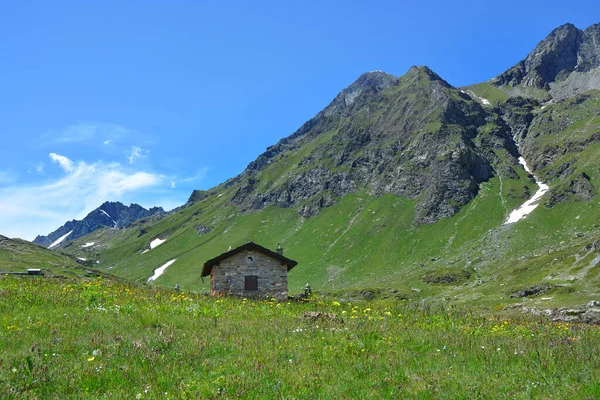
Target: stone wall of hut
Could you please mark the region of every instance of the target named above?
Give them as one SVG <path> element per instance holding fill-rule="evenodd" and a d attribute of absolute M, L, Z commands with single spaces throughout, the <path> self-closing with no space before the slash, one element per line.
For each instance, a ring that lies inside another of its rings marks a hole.
<path fill-rule="evenodd" d="M 287 299 L 288 291 L 287 266 L 283 264 L 279 261 L 257 251 L 250 250 L 238 253 L 220 262 L 220 264 L 213 267 L 211 277 L 211 295 L 236 295 L 246 297 L 274 297 L 279 300 L 283 300 Z M 256 280 L 257 286 L 257 290 L 246 290 L 246 276 L 256 276 Z"/>

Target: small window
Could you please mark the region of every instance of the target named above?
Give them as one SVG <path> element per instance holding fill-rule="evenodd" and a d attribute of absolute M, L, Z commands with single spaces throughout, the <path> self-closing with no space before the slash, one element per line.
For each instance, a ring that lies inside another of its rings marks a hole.
<path fill-rule="evenodd" d="M 245 276 L 245 290 L 258 290 L 258 277 L 254 275 L 250 276 Z"/>
<path fill-rule="evenodd" d="M 247 261 L 248 263 L 252 263 L 253 261 L 253 257 L 249 256 L 247 259 Z"/>

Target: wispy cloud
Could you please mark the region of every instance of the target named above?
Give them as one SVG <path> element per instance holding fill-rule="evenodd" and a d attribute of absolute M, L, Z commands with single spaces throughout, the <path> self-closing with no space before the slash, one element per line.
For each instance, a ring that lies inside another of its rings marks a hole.
<path fill-rule="evenodd" d="M 57 228 L 69 220 L 74 218 L 81 219 L 105 200 L 120 200 L 124 196 L 136 192 L 139 196 L 144 192 L 168 183 L 164 178 L 156 174 L 144 171 L 136 171 L 118 163 L 110 163 L 98 162 L 90 164 L 82 161 L 74 162 L 63 156 L 51 152 L 50 158 L 59 164 L 65 172 L 63 176 L 53 181 L 38 185 L 23 185 L 13 184 L 0 188 L 0 227 L 7 230 L 0 233 L 14 237 L 20 237 L 31 240 L 37 234 L 46 234 Z"/>
<path fill-rule="evenodd" d="M 149 154 L 149 150 L 136 146 L 131 146 L 131 148 L 130 149 L 126 151 L 126 157 L 129 165 L 133 165 L 136 161 L 147 156 Z"/>
<path fill-rule="evenodd" d="M 15 174 L 8 171 L 0 171 L 0 185 L 10 184 L 14 182 L 15 180 Z"/>
<path fill-rule="evenodd" d="M 44 174 L 45 163 L 40 161 L 41 162 L 33 163 L 28 163 L 30 166 L 30 170 L 29 168 L 28 173 L 32 173 L 35 172 L 39 174 Z"/>
<path fill-rule="evenodd" d="M 79 143 L 89 141 L 102 141 L 106 144 L 124 137 L 135 135 L 137 132 L 116 124 L 95 122 L 85 122 L 71 125 L 63 129 L 55 130 L 50 130 L 42 135 L 42 140 L 47 144 L 70 143 Z"/>
<path fill-rule="evenodd" d="M 49 156 L 53 162 L 54 162 L 58 163 L 65 172 L 72 172 L 74 169 L 74 165 L 72 161 L 68 158 L 64 156 L 59 155 L 55 153 L 50 153 Z"/>
<path fill-rule="evenodd" d="M 171 188 L 174 189 L 177 187 L 177 182 L 182 183 L 182 187 L 188 187 L 199 183 L 204 180 L 210 168 L 202 168 L 197 171 L 194 175 L 180 178 L 178 178 L 175 176 L 171 176 L 170 179 Z"/>
<path fill-rule="evenodd" d="M 181 180 L 182 182 L 189 183 L 196 183 L 201 181 L 206 177 L 207 173 L 209 170 L 209 168 L 202 168 L 197 171 L 195 175 L 189 176 L 182 179 Z"/>

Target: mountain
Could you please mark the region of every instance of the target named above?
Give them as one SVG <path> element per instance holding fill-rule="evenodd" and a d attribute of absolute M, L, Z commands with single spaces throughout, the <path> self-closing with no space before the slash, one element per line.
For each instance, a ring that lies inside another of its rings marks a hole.
<path fill-rule="evenodd" d="M 186 204 L 158 220 L 142 219 L 120 230 L 98 230 L 73 241 L 61 251 L 93 261 L 102 270 L 145 283 L 156 268 L 169 265 L 156 284 L 204 291 L 208 284 L 199 280 L 203 262 L 250 240 L 270 248 L 281 242 L 287 257 L 300 262 L 289 275 L 290 292 L 299 291 L 308 281 L 315 290 L 363 293 L 378 292 L 401 299 L 429 300 L 512 307 L 531 297 L 532 305 L 547 306 L 594 300 L 600 297 L 600 211 L 598 194 L 600 163 L 600 91 L 585 86 L 553 98 L 553 87 L 576 75 L 592 85 L 598 41 L 592 40 L 597 24 L 581 32 L 568 24 L 551 33 L 523 63 L 499 76 L 504 78 L 456 89 L 426 66 L 413 67 L 399 78 L 377 70 L 364 74 L 336 96 L 327 107 L 293 133 L 268 148 L 239 175 L 208 191 L 194 191 Z M 540 205 L 518 222 L 506 223 L 509 216 L 536 193 L 541 193 Z M 578 59 L 572 66 L 572 54 L 563 49 L 570 42 Z M 541 182 L 549 187 L 544 195 Z M 548 55 L 535 57 L 543 49 Z M 524 158 L 531 172 L 523 167 Z"/>
<path fill-rule="evenodd" d="M 594 89 L 600 89 L 600 24 L 593 25 L 584 30 L 580 30 L 571 24 L 566 24 L 557 28 L 541 41 L 527 57 L 505 72 L 496 77 L 492 82 L 496 86 L 506 85 L 512 87 L 522 86 L 526 88 L 541 89 L 547 90 L 554 100 L 563 99 Z M 528 92 L 520 92 L 521 96 Z"/>
<path fill-rule="evenodd" d="M 281 242 L 289 247 L 290 256 L 302 261 L 304 272 L 298 279 L 329 287 L 352 286 L 374 281 L 374 271 L 383 270 L 397 283 L 412 268 L 412 274 L 424 272 L 421 266 L 437 258 L 445 245 L 461 245 L 504 220 L 506 211 L 497 206 L 517 207 L 536 187 L 517 162 L 518 152 L 510 125 L 499 111 L 445 81 L 428 67 L 412 67 L 400 79 L 379 71 L 364 74 L 332 100 L 326 108 L 292 134 L 266 150 L 238 176 L 211 190 L 194 192 L 185 206 L 156 223 L 141 221 L 117 232 L 98 231 L 78 240 L 64 250 L 81 257 L 98 261 L 100 265 L 124 276 L 145 281 L 154 269 L 175 260 L 161 279 L 165 283 L 177 283 L 187 287 L 202 287 L 194 270 L 207 259 L 247 240 L 265 244 Z M 480 220 L 483 213 L 490 222 L 470 231 L 463 227 Z M 440 247 L 434 231 L 444 224 L 444 246 Z M 505 197 L 501 200 L 489 194 L 490 190 Z M 411 283 L 418 286 L 423 282 L 418 278 Z M 366 270 L 370 278 L 359 276 Z"/>
<path fill-rule="evenodd" d="M 101 206 L 89 213 L 86 217 L 81 220 L 73 220 L 69 221 L 59 228 L 46 236 L 38 235 L 32 242 L 48 247 L 53 247 L 57 246 L 65 240 L 74 240 L 90 233 L 102 227 L 117 228 L 125 227 L 142 218 L 164 213 L 163 207 L 154 207 L 148 210 L 136 204 L 126 206 L 119 202 L 105 202 Z"/>
<path fill-rule="evenodd" d="M 413 67 L 400 79 L 381 72 L 366 73 L 341 93 L 322 111 L 293 134 L 268 149 L 241 174 L 225 185 L 237 184 L 238 188 L 231 201 L 243 211 L 255 211 L 270 205 L 286 208 L 295 207 L 305 217 L 316 215 L 321 208 L 335 203 L 335 199 L 364 188 L 375 197 L 388 193 L 418 200 L 415 223 L 433 222 L 442 217 L 453 215 L 477 194 L 480 183 L 492 178 L 494 168 L 503 165 L 502 159 L 492 151 L 495 146 L 507 149 L 515 158 L 517 154 L 509 128 L 499 115 L 484 108 L 467 94 L 453 87 L 428 68 L 424 67 Z M 287 156 L 296 153 L 292 163 Z"/>

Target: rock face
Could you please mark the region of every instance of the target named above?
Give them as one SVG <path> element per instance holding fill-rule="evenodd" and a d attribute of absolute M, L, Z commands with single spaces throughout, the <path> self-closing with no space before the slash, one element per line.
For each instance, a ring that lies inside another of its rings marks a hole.
<path fill-rule="evenodd" d="M 396 77 L 382 71 L 372 71 L 362 75 L 352 84 L 341 92 L 323 112 L 323 116 L 330 116 L 335 114 L 342 113 L 350 108 L 354 102 L 359 96 L 370 97 L 375 95 L 384 89 L 391 86 L 397 81 Z"/>
<path fill-rule="evenodd" d="M 566 79 L 569 74 L 575 71 L 581 73 L 589 72 L 600 66 L 600 24 L 593 25 L 583 31 L 570 24 L 565 24 L 552 31 L 545 39 L 541 41 L 527 57 L 511 68 L 494 79 L 494 84 L 515 86 L 520 85 L 539 89 L 548 88 L 550 83 Z"/>
<path fill-rule="evenodd" d="M 188 203 L 190 204 L 203 200 L 209 196 L 209 192 L 202 190 L 194 190 L 190 196 L 187 202 Z"/>
<path fill-rule="evenodd" d="M 321 208 L 334 204 L 337 198 L 366 188 L 369 193 L 378 196 L 387 192 L 417 200 L 415 223 L 433 223 L 439 218 L 452 215 L 477 194 L 480 183 L 493 176 L 498 159 L 492 149 L 496 147 L 507 148 L 514 145 L 509 127 L 497 113 L 485 109 L 467 94 L 453 87 L 428 68 L 412 67 L 401 79 L 382 72 L 367 72 L 342 92 L 322 111 L 293 134 L 268 149 L 249 165 L 242 174 L 226 183 L 226 187 L 237 186 L 237 191 L 230 200 L 243 211 L 259 210 L 270 204 L 280 207 L 295 207 L 301 215 L 308 217 L 317 214 Z"/>
<path fill-rule="evenodd" d="M 542 309 L 522 306 L 522 304 L 518 304 L 517 307 L 521 307 L 523 313 L 549 317 L 551 320 L 556 321 L 574 323 L 584 323 L 596 325 L 600 325 L 600 301 L 593 300 L 584 305 L 580 305 L 572 307 L 566 307 Z"/>
<path fill-rule="evenodd" d="M 38 235 L 33 242 L 45 246 L 51 245 L 54 241 L 70 232 L 72 233 L 64 240 L 72 240 L 83 236 L 103 227 L 118 228 L 127 226 L 140 219 L 165 212 L 161 207 L 153 207 L 148 210 L 136 204 L 126 206 L 119 202 L 105 202 L 99 207 L 91 212 L 83 220 L 75 220 L 69 221 L 64 225 L 46 236 Z"/>
<path fill-rule="evenodd" d="M 544 200 L 544 206 L 551 208 L 562 202 L 573 201 L 589 202 L 597 195 L 595 180 L 591 178 L 596 172 L 593 167 L 577 160 L 600 141 L 600 134 L 595 124 L 600 104 L 600 24 L 593 25 L 582 31 L 571 24 L 565 24 L 551 32 L 524 60 L 490 82 L 512 97 L 498 105 L 499 112 L 510 129 L 522 155 L 530 166 L 551 188 Z"/>
<path fill-rule="evenodd" d="M 518 99 L 511 99 L 501 107 L 507 109 L 505 114 L 514 126 L 514 131 L 519 133 L 514 137 L 520 146 L 520 150 L 530 166 L 539 173 L 543 181 L 550 185 L 551 189 L 544 202 L 545 206 L 550 208 L 561 202 L 572 200 L 587 202 L 593 199 L 597 193 L 593 177 L 597 169 L 584 162 L 586 152 L 590 152 L 600 141 L 600 134 L 595 123 L 600 105 L 600 91 L 593 90 L 558 102 L 541 109 L 522 105 L 535 104 L 534 100 Z M 516 102 L 521 105 L 515 108 Z M 524 129 L 518 130 L 519 125 Z"/>

